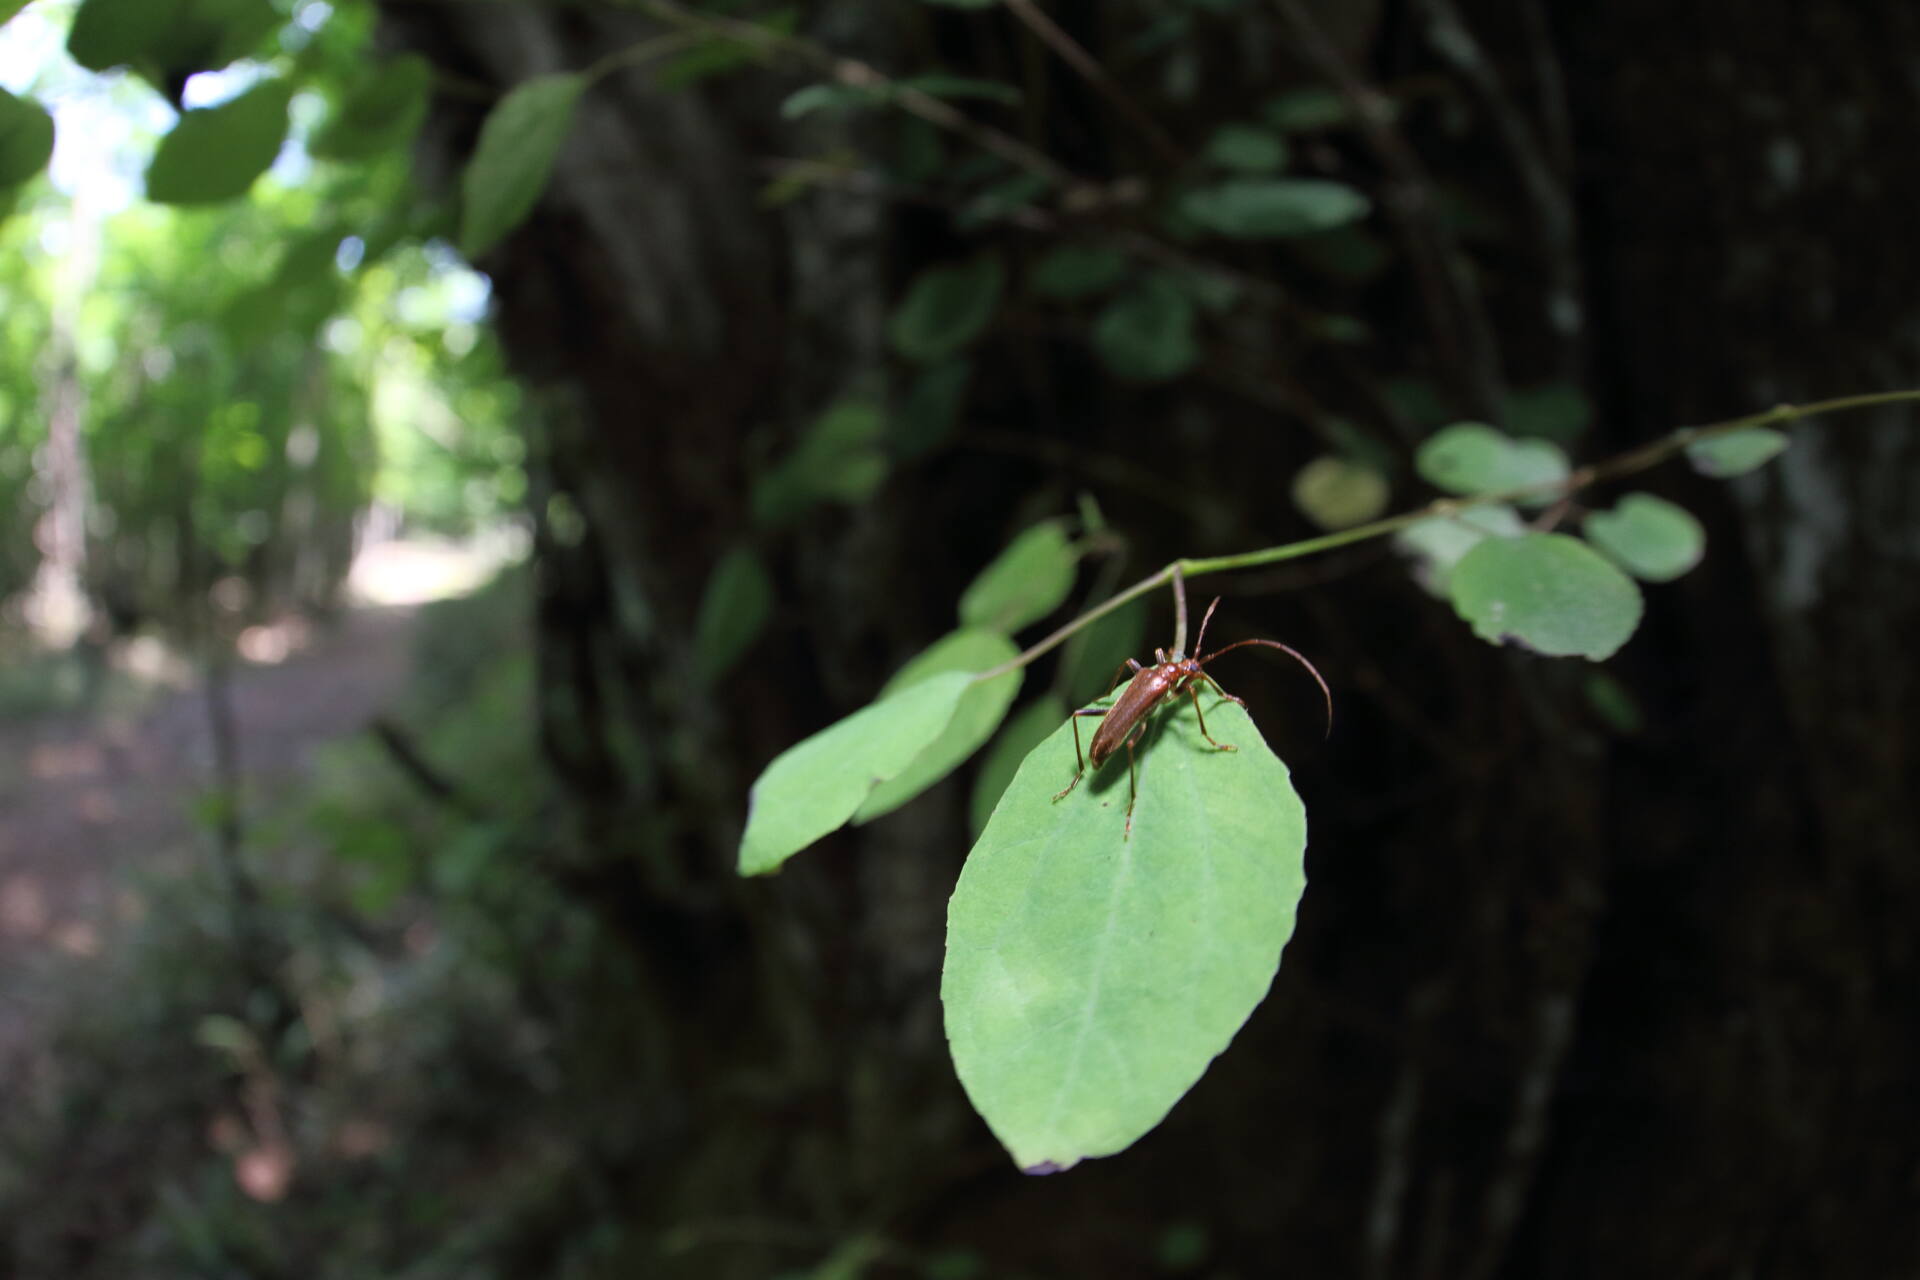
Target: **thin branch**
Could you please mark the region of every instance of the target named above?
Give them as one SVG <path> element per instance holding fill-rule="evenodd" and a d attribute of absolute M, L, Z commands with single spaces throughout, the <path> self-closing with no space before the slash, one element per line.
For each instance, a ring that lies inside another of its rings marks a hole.
<path fill-rule="evenodd" d="M 1163 127 L 1129 96 L 1094 57 L 1031 0 L 1004 0 L 1005 6 L 1044 43 L 1107 100 L 1149 143 L 1170 165 L 1176 168 L 1186 164 L 1185 154 Z"/>

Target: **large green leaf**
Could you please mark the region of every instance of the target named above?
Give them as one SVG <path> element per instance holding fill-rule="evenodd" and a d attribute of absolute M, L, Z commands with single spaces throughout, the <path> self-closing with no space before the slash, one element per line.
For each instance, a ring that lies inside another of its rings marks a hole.
<path fill-rule="evenodd" d="M 1069 709 L 1058 696 L 1049 692 L 1024 707 L 1006 721 L 978 767 L 969 809 L 970 828 L 975 838 L 983 831 L 1000 799 L 1026 757 L 1064 722 Z"/>
<path fill-rule="evenodd" d="M 75 14 L 68 36 L 67 50 L 76 63 L 87 70 L 102 71 L 138 59 L 170 29 L 179 26 L 191 6 L 189 0 L 84 0 Z"/>
<path fill-rule="evenodd" d="M 1123 292 L 1103 309 L 1093 328 L 1093 346 L 1114 376 L 1130 381 L 1151 382 L 1170 380 L 1185 372 L 1197 362 L 1200 352 L 1195 332 L 1196 316 L 1194 304 L 1189 294 L 1165 276 L 1154 276 Z"/>
<path fill-rule="evenodd" d="M 308 146 L 314 156 L 344 160 L 360 159 L 410 142 L 425 118 L 432 82 L 431 64 L 417 55 L 406 55 L 383 62 L 356 84 Z"/>
<path fill-rule="evenodd" d="M 146 173 L 147 198 L 159 203 L 186 204 L 214 203 L 239 198 L 273 165 L 288 131 L 289 82 L 277 79 L 265 81 L 224 104 L 185 112 L 159 145 Z"/>
<path fill-rule="evenodd" d="M 463 174 L 460 249 L 470 260 L 484 254 L 528 215 L 548 183 L 557 154 L 570 129 L 577 103 L 588 82 L 578 73 L 537 76 L 518 85 L 491 110 L 483 124 L 473 157 Z"/>
<path fill-rule="evenodd" d="M 1454 566 L 1475 546 L 1487 537 L 1519 537 L 1527 532 L 1526 526 L 1515 509 L 1504 504 L 1489 504 L 1446 516 L 1436 516 L 1413 524 L 1395 536 L 1395 545 L 1418 560 L 1417 580 L 1432 594 L 1444 596 Z"/>
<path fill-rule="evenodd" d="M 721 558 L 710 575 L 703 594 L 694 633 L 695 677 L 703 684 L 712 684 L 745 653 L 759 636 L 771 614 L 774 598 L 772 580 L 760 558 L 750 547 L 734 547 Z"/>
<path fill-rule="evenodd" d="M 1713 478 L 1726 478 L 1746 473 L 1763 465 L 1788 447 L 1789 440 L 1785 434 L 1769 428 L 1756 427 L 1722 434 L 1688 445 L 1686 450 L 1689 460 L 1698 471 Z"/>
<path fill-rule="evenodd" d="M 1665 582 L 1678 578 L 1694 568 L 1704 556 L 1705 532 L 1699 521 L 1687 510 L 1665 499 L 1647 493 L 1631 493 L 1623 497 L 1611 511 L 1591 513 L 1584 522 L 1584 532 L 1591 543 L 1634 576 L 1646 581 Z"/>
<path fill-rule="evenodd" d="M 1477 423 L 1456 423 L 1440 430 L 1423 442 L 1416 454 L 1416 471 L 1436 486 L 1458 494 L 1473 495 L 1499 492 L 1534 485 L 1548 485 L 1565 479 L 1570 472 L 1566 455 L 1555 444 L 1542 440 L 1516 440 L 1488 425 Z M 1528 497 L 1527 502 L 1546 502 L 1555 495 L 1545 489 L 1538 497 Z"/>
<path fill-rule="evenodd" d="M 52 155 L 55 129 L 51 115 L 32 99 L 18 97 L 0 88 L 0 187 L 12 187 L 25 183 L 45 168 Z"/>
<path fill-rule="evenodd" d="M 1364 219 L 1371 207 L 1367 197 L 1350 186 L 1322 179 L 1294 178 L 1236 178 L 1189 192 L 1180 203 L 1181 212 L 1198 225 L 1223 235 L 1239 238 L 1277 238 L 1310 235 Z"/>
<path fill-rule="evenodd" d="M 941 735 L 971 682 L 971 676 L 954 670 L 914 684 L 839 721 L 788 749 L 770 763 L 751 789 L 748 819 L 738 854 L 738 869 L 743 876 L 773 872 L 795 853 L 846 823 L 876 787 L 905 770 L 923 749 Z"/>
<path fill-rule="evenodd" d="M 959 602 L 959 617 L 963 626 L 984 628 L 1010 634 L 1051 613 L 1066 600 L 1074 581 L 1078 558 L 1066 534 L 1066 522 L 1056 519 L 1039 522 L 1018 535 L 967 587 Z"/>
<path fill-rule="evenodd" d="M 888 323 L 888 334 L 894 348 L 905 357 L 922 363 L 949 358 L 974 341 L 986 328 L 996 310 L 1004 281 L 1004 269 L 997 255 L 985 255 L 960 264 L 930 268 L 918 274 Z"/>
<path fill-rule="evenodd" d="M 1580 540 L 1566 535 L 1534 533 L 1515 538 L 1489 538 L 1476 544 L 1454 568 L 1447 587 L 1456 610 L 1481 638 L 1495 644 L 1512 642 L 1551 656 L 1582 656 L 1598 662 L 1614 654 L 1634 633 L 1644 608 L 1640 592 L 1631 579 Z"/>
<path fill-rule="evenodd" d="M 1221 701 L 1207 707 L 1208 727 L 1236 752 L 1217 752 L 1202 739 L 1191 705 L 1184 701 L 1159 715 L 1138 755 L 1139 788 L 1130 838 L 1123 838 L 1129 788 L 1125 758 L 1117 758 L 1062 800 L 1053 800 L 1075 771 L 1072 728 L 1064 723 L 1024 761 L 968 859 L 951 902 L 942 995 L 953 1062 L 973 1104 L 1021 1168 L 1044 1173 L 1123 1149 L 1157 1125 L 1228 1043 L 1270 987 L 1304 887 L 1305 816 L 1285 770 L 1241 708 Z"/>
<path fill-rule="evenodd" d="M 975 752 L 998 727 L 1024 678 L 1024 669 L 1016 668 L 992 679 L 969 684 L 942 732 L 913 757 L 909 765 L 874 788 L 852 817 L 856 824 L 865 823 L 899 807 L 949 774 Z M 948 634 L 903 666 L 880 692 L 883 699 L 912 686 L 954 672 L 976 674 L 1005 663 L 1018 654 L 1014 644 L 1003 635 L 988 631 L 964 629 Z"/>

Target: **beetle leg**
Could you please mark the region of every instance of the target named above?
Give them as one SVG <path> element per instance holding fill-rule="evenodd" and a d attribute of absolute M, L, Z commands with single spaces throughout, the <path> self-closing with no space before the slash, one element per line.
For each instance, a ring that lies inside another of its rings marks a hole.
<path fill-rule="evenodd" d="M 1121 678 L 1130 668 L 1132 672 L 1137 673 L 1144 669 L 1141 663 L 1135 659 L 1129 657 L 1116 668 L 1115 676 L 1105 696 L 1110 697 L 1120 682 Z"/>
<path fill-rule="evenodd" d="M 1144 718 L 1138 728 L 1129 736 L 1125 742 L 1129 760 L 1129 778 L 1130 792 L 1123 833 L 1123 841 L 1130 839 L 1131 819 L 1137 797 L 1137 777 L 1134 750 L 1134 744 L 1143 737 L 1146 729 L 1146 723 Z"/>
<path fill-rule="evenodd" d="M 1192 699 L 1203 737 L 1219 751 L 1233 751 L 1238 749 L 1230 744 L 1222 744 L 1213 739 L 1206 729 L 1197 688 L 1191 681 L 1185 686 Z M 1222 696 L 1243 706 L 1245 704 L 1241 700 L 1225 694 L 1221 689 Z M 1202 673 L 1201 678 L 1213 682 Z M 1213 686 L 1217 691 L 1220 687 L 1214 682 Z"/>
<path fill-rule="evenodd" d="M 1078 718 L 1089 716 L 1104 716 L 1107 712 L 1108 708 L 1087 708 L 1074 711 L 1070 716 L 1076 748 L 1076 772 L 1066 789 L 1055 795 L 1054 802 L 1062 799 L 1076 787 L 1085 770 L 1084 756 L 1081 749 L 1077 726 Z"/>

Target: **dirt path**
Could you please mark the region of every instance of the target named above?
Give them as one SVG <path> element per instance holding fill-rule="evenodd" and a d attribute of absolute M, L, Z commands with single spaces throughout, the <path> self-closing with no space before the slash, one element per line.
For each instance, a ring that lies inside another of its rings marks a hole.
<path fill-rule="evenodd" d="M 36 1018 L 33 976 L 51 966 L 84 962 L 110 946 L 115 926 L 141 909 L 125 872 L 184 866 L 205 835 L 192 816 L 192 804 L 210 785 L 212 755 L 206 697 L 196 688 L 168 694 L 136 721 L 117 723 L 68 717 L 0 727 L 0 1072 L 31 1040 Z M 359 732 L 397 694 L 407 677 L 414 608 L 392 606 L 353 608 L 331 629 L 316 632 L 298 653 L 275 665 L 239 665 L 232 686 L 241 760 L 251 803 L 302 775 L 318 745 Z"/>

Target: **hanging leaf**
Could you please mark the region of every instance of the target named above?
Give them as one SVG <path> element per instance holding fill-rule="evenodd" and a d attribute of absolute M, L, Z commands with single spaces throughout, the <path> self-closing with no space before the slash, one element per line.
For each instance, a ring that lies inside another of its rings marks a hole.
<path fill-rule="evenodd" d="M 1566 479 L 1570 471 L 1566 455 L 1554 444 L 1540 440 L 1518 441 L 1489 426 L 1477 423 L 1458 423 L 1442 429 L 1422 443 L 1416 455 L 1416 469 L 1420 475 L 1442 489 L 1467 496 L 1492 493 L 1536 485 L 1549 485 Z M 1556 496 L 1549 491 L 1523 500 L 1530 504 L 1546 503 Z"/>
<path fill-rule="evenodd" d="M 946 359 L 970 344 L 985 330 L 996 310 L 1004 280 L 1004 269 L 997 255 L 986 255 L 961 264 L 927 269 L 918 274 L 889 322 L 888 331 L 893 347 L 905 358 L 924 363 Z"/>
<path fill-rule="evenodd" d="M 243 196 L 257 179 L 272 166 L 286 137 L 291 86 L 285 80 L 268 80 L 219 106 L 186 111 L 161 141 L 146 173 L 147 198 L 159 203 L 198 204 L 222 202 Z"/>
<path fill-rule="evenodd" d="M 965 403 L 973 366 L 967 359 L 955 359 L 926 367 L 917 373 L 905 396 L 893 426 L 893 442 L 896 453 L 903 458 L 919 457 L 943 445 L 957 429 Z"/>
<path fill-rule="evenodd" d="M 0 88 L 0 187 L 14 187 L 23 184 L 41 172 L 48 164 L 54 148 L 55 126 L 51 115 L 33 99 L 18 97 Z"/>
<path fill-rule="evenodd" d="M 1103 362 L 1116 377 L 1129 381 L 1148 382 L 1168 381 L 1188 371 L 1199 359 L 1194 302 L 1188 294 L 1167 278 L 1154 276 L 1125 291 L 1105 307 L 1094 324 L 1093 343 Z"/>
<path fill-rule="evenodd" d="M 530 213 L 548 182 L 557 154 L 570 129 L 576 105 L 588 82 L 578 74 L 556 74 L 535 77 L 518 85 L 491 110 L 483 124 L 475 151 L 463 175 L 460 247 L 466 257 L 473 260 L 488 251 Z"/>
<path fill-rule="evenodd" d="M 1464 555 L 1451 574 L 1448 589 L 1456 610 L 1478 636 L 1496 645 L 1512 642 L 1549 656 L 1582 656 L 1598 662 L 1612 655 L 1634 634 L 1643 610 L 1640 592 L 1629 577 L 1578 539 L 1565 535 L 1532 533 L 1516 538 L 1488 538 Z"/>
<path fill-rule="evenodd" d="M 1335 530 L 1356 526 L 1377 518 L 1386 508 L 1390 495 L 1388 481 L 1378 470 L 1337 455 L 1324 455 L 1311 461 L 1296 474 L 1292 488 L 1294 502 L 1312 522 L 1322 529 Z"/>
<path fill-rule="evenodd" d="M 432 82 L 431 64 L 417 55 L 405 55 L 383 62 L 354 87 L 309 144 L 309 149 L 316 157 L 340 160 L 362 159 L 410 143 L 426 117 Z"/>
<path fill-rule="evenodd" d="M 1207 707 L 1208 728 L 1238 751 L 1217 752 L 1202 739 L 1191 707 L 1184 702 L 1163 711 L 1138 754 L 1138 791 L 1130 838 L 1123 838 L 1129 788 L 1124 760 L 1115 760 L 1057 803 L 1053 800 L 1075 771 L 1072 727 L 1064 723 L 1024 761 L 967 861 L 951 902 L 942 997 L 954 1065 L 971 1101 L 1020 1167 L 1034 1173 L 1063 1170 L 1082 1159 L 1121 1151 L 1158 1124 L 1227 1045 L 1271 985 L 1304 885 L 1305 817 L 1284 765 L 1272 754 L 1243 710 L 1223 701 Z"/>
<path fill-rule="evenodd" d="M 1689 511 L 1667 500 L 1646 493 L 1631 493 L 1622 498 L 1610 512 L 1595 512 L 1585 519 L 1583 529 L 1589 542 L 1634 576 L 1647 581 L 1664 582 L 1676 579 L 1694 568 L 1704 556 L 1705 530 Z"/>
<path fill-rule="evenodd" d="M 146 52 L 168 29 L 180 25 L 190 7 L 190 0 L 84 0 L 74 15 L 67 42 L 68 53 L 80 67 L 96 72 L 132 62 Z"/>
<path fill-rule="evenodd" d="M 1367 196 L 1343 184 L 1322 179 L 1292 178 L 1238 178 L 1188 192 L 1180 204 L 1180 211 L 1199 226 L 1235 238 L 1279 238 L 1307 235 L 1359 221 L 1371 211 Z"/>
<path fill-rule="evenodd" d="M 1030 283 L 1037 294 L 1062 301 L 1074 301 L 1103 292 L 1119 283 L 1126 273 L 1127 259 L 1120 251 L 1105 246 L 1069 244 L 1052 250 L 1036 263 L 1030 275 Z"/>
<path fill-rule="evenodd" d="M 773 872 L 794 854 L 846 823 L 877 786 L 905 770 L 922 750 L 942 734 L 972 679 L 962 672 L 947 672 L 906 688 L 843 719 L 783 752 L 766 767 L 750 792 L 749 813 L 737 860 L 742 876 Z"/>
<path fill-rule="evenodd" d="M 972 581 L 959 600 L 959 617 L 964 626 L 985 628 L 1010 634 L 1056 610 L 1071 592 L 1078 558 L 1067 536 L 1064 520 L 1044 520 L 1024 531 Z"/>
<path fill-rule="evenodd" d="M 1416 523 L 1395 535 L 1395 546 L 1417 558 L 1416 578 L 1432 595 L 1445 596 L 1453 568 L 1466 553 L 1487 537 L 1519 537 L 1527 532 L 1527 527 L 1513 507 L 1502 504 L 1489 504 L 1446 516 L 1436 516 Z"/>
<path fill-rule="evenodd" d="M 1026 756 L 1064 722 L 1069 710 L 1056 694 L 1046 693 L 1011 717 L 997 735 L 979 767 L 970 804 L 970 827 L 975 839 L 986 826 L 994 809 Z"/>
<path fill-rule="evenodd" d="M 852 817 L 857 826 L 894 810 L 948 775 L 974 753 L 997 729 L 1024 679 L 1024 669 L 1017 668 L 992 679 L 969 684 L 941 734 L 917 753 L 908 766 L 875 788 Z M 963 629 L 950 633 L 908 662 L 889 681 L 880 694 L 883 699 L 916 684 L 954 672 L 977 674 L 1015 658 L 1018 650 L 1006 636 L 984 630 Z"/>
<path fill-rule="evenodd" d="M 1757 469 L 1786 449 L 1790 440 L 1784 433 L 1767 428 L 1749 428 L 1713 437 L 1688 445 L 1686 451 L 1690 462 L 1701 473 L 1714 478 L 1729 478 Z"/>
<path fill-rule="evenodd" d="M 864 400 L 849 399 L 836 402 L 813 423 L 803 440 L 786 459 L 756 480 L 750 499 L 756 521 L 768 529 L 784 525 L 817 503 L 834 500 L 854 506 L 868 499 L 885 479 L 888 463 L 882 448 L 886 427 L 880 408 Z"/>
<path fill-rule="evenodd" d="M 1282 169 L 1288 161 L 1289 149 L 1285 139 L 1270 130 L 1247 124 L 1227 124 L 1218 129 L 1209 140 L 1205 153 L 1206 160 L 1218 166 L 1249 173 L 1270 173 Z"/>
<path fill-rule="evenodd" d="M 703 685 L 712 685 L 750 648 L 764 628 L 772 610 L 774 595 L 771 577 L 756 552 L 745 546 L 732 549 L 716 564 L 705 587 L 694 632 L 695 678 Z"/>

